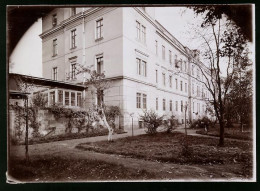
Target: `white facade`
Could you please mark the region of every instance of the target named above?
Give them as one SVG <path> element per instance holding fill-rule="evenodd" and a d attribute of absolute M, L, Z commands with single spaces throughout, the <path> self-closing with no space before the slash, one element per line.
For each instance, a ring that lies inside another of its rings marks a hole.
<path fill-rule="evenodd" d="M 187 119 L 191 120 L 206 115 L 206 104 L 205 99 L 209 99 L 209 93 L 200 81 L 203 80 L 198 66 L 205 68 L 194 56 L 194 52 L 185 47 L 154 19 L 154 8 L 121 8 L 106 7 L 108 8 L 76 8 L 76 12 L 71 8 L 59 8 L 54 10 L 43 19 L 43 33 L 41 33 L 43 54 L 43 77 L 56 80 L 79 82 L 83 82 L 83 76 L 74 76 L 73 65 L 78 63 L 87 66 L 93 65 L 96 70 L 100 70 L 105 73 L 106 77 L 112 80 L 111 87 L 105 93 L 104 102 L 108 105 L 115 105 L 120 107 L 122 115 L 120 118 L 120 125 L 130 129 L 131 123 L 130 113 L 134 113 L 134 125 L 137 127 L 139 123 L 139 116 L 143 111 L 143 109 L 152 109 L 158 112 L 159 114 L 176 115 L 180 123 L 184 122 L 184 108 L 187 103 L 188 105 Z M 91 93 L 91 87 L 86 94 L 86 101 L 90 104 L 97 99 Z"/>

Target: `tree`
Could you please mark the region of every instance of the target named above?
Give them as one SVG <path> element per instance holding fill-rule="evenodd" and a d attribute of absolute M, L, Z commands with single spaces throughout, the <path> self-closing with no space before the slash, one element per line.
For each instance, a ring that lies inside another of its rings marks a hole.
<path fill-rule="evenodd" d="M 209 91 L 212 96 L 212 100 L 209 101 L 213 106 L 215 114 L 220 126 L 220 133 L 219 146 L 224 146 L 224 128 L 226 124 L 226 107 L 228 94 L 236 72 L 239 67 L 239 62 L 246 51 L 247 41 L 243 35 L 240 28 L 235 25 L 234 22 L 225 16 L 222 11 L 217 11 L 217 6 L 194 6 L 192 8 L 197 15 L 203 15 L 203 21 L 199 29 L 195 30 L 196 33 L 202 41 L 202 44 L 200 46 L 203 52 L 204 60 L 208 66 L 206 72 L 202 68 L 196 61 L 194 63 L 198 65 L 201 72 L 205 80 L 201 80 L 201 81 Z"/>
<path fill-rule="evenodd" d="M 103 99 L 105 90 L 109 89 L 110 87 L 110 81 L 105 78 L 105 76 L 104 72 L 102 73 L 97 72 L 96 70 L 92 70 L 92 67 L 94 66 L 86 67 L 80 64 L 77 64 L 77 71 L 76 73 L 77 75 L 82 74 L 85 76 L 86 73 L 88 76 L 83 82 L 84 85 L 93 87 L 94 89 L 92 92 L 92 94 L 96 95 L 97 99 L 97 103 L 96 107 L 98 122 L 108 129 L 109 132 L 108 137 L 108 141 L 113 141 L 113 135 L 114 129 L 108 124 L 106 114 L 104 108 L 104 103 Z"/>

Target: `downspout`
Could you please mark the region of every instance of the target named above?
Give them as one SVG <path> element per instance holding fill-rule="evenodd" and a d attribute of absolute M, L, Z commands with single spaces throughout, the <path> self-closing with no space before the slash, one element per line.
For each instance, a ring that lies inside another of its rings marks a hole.
<path fill-rule="evenodd" d="M 82 43 L 83 41 L 82 48 L 82 56 L 83 66 L 86 67 L 86 63 L 85 52 L 85 18 L 84 14 L 85 8 L 83 8 L 82 14 L 83 18 L 82 29 Z M 86 74 L 84 71 L 83 76 L 83 85 L 85 84 L 86 78 Z M 86 89 L 84 89 L 83 92 L 83 100 L 85 100 L 86 94 Z"/>

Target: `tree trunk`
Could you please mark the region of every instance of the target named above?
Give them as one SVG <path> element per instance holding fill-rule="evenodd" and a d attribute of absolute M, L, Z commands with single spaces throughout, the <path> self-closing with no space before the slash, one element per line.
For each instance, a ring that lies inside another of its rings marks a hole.
<path fill-rule="evenodd" d="M 220 129 L 220 133 L 219 146 L 224 146 L 224 130 L 225 126 L 224 121 L 222 116 L 220 122 L 219 120 Z"/>

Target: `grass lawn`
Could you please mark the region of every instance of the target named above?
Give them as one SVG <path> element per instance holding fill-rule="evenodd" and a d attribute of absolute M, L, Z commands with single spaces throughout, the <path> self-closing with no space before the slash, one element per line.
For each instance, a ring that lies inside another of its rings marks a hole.
<path fill-rule="evenodd" d="M 230 138 L 244 140 L 252 140 L 252 134 L 251 129 L 249 132 L 249 129 L 245 129 L 244 132 L 241 132 L 239 127 L 237 126 L 230 128 L 225 128 L 225 134 L 224 134 L 226 138 Z M 197 129 L 199 130 L 195 132 L 198 134 L 206 134 L 210 136 L 215 136 L 219 137 L 219 125 L 217 125 L 214 127 L 209 128 L 208 133 L 206 133 L 204 129 Z"/>
<path fill-rule="evenodd" d="M 189 165 L 220 165 L 225 166 L 229 170 L 244 177 L 252 177 L 252 142 L 242 142 L 225 140 L 225 147 L 218 147 L 218 139 L 209 138 L 193 136 L 188 136 L 186 142 L 187 140 L 188 147 L 183 146 L 185 135 L 181 133 L 173 132 L 175 133 L 158 133 L 152 136 L 147 134 L 138 136 L 119 139 L 111 143 L 104 141 L 93 143 L 85 143 L 77 146 L 78 149 L 87 150 L 103 153 L 115 154 L 150 160 L 157 160 L 162 162 L 166 162 Z M 236 168 L 232 169 L 235 164 Z"/>
<path fill-rule="evenodd" d="M 155 175 L 144 170 L 138 171 L 131 169 L 123 167 L 125 166 L 107 163 L 100 161 L 87 160 L 77 159 L 71 160 L 71 158 L 57 157 L 52 157 L 51 155 L 45 156 L 30 158 L 30 162 L 26 163 L 26 161 L 21 159 L 16 158 L 9 161 L 9 175 L 15 179 L 20 181 L 31 182 L 42 182 L 49 181 L 47 182 L 62 181 L 79 181 L 112 180 L 131 180 L 154 179 Z"/>

